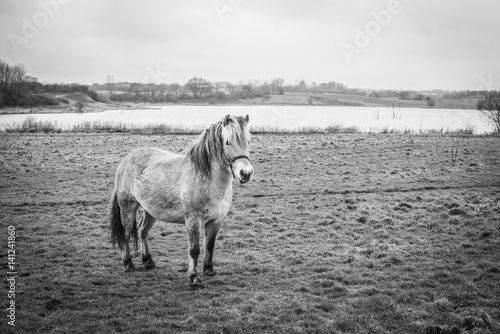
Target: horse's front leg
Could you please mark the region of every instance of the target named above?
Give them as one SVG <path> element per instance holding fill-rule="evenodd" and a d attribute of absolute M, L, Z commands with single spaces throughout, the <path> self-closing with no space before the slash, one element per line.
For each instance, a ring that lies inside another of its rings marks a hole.
<path fill-rule="evenodd" d="M 216 237 L 221 225 L 221 220 L 210 220 L 205 226 L 205 244 L 206 250 L 204 262 L 204 274 L 207 276 L 211 276 L 215 274 L 213 266 L 213 256 Z"/>
<path fill-rule="evenodd" d="M 189 247 L 189 267 L 188 272 L 191 284 L 194 287 L 201 287 L 202 283 L 198 273 L 198 260 L 200 253 L 200 237 L 201 219 L 194 217 L 192 218 L 186 219 L 186 228 Z"/>

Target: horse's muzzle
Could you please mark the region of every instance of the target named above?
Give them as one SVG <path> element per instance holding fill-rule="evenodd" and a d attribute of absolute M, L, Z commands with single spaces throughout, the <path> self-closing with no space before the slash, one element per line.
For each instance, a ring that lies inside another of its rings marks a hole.
<path fill-rule="evenodd" d="M 242 183 L 246 183 L 251 180 L 251 177 L 253 173 L 253 169 L 251 169 L 248 171 L 244 169 L 243 168 L 240 172 L 239 181 Z"/>

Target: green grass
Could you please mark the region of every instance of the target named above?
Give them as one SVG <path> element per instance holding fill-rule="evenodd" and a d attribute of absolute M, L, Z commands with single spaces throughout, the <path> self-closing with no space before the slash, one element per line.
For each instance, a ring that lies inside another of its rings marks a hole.
<path fill-rule="evenodd" d="M 500 181 L 498 138 L 469 136 L 457 137 L 368 134 L 255 134 L 251 146 L 251 160 L 255 170 L 255 180 L 243 186 L 235 185 L 232 209 L 217 239 L 214 262 L 217 276 L 204 278 L 205 289 L 191 290 L 186 273 L 187 243 L 183 226 L 157 222 L 150 233 L 150 244 L 157 269 L 123 274 L 119 252 L 109 244 L 106 214 L 116 169 L 123 156 L 135 147 L 150 146 L 181 152 L 197 136 L 63 133 L 59 134 L 14 134 L 0 134 L 2 189 L 0 197 L 2 229 L 11 224 L 17 228 L 18 310 L 15 332 L 2 321 L 1 333 L 486 333 L 498 333 L 500 329 Z"/>

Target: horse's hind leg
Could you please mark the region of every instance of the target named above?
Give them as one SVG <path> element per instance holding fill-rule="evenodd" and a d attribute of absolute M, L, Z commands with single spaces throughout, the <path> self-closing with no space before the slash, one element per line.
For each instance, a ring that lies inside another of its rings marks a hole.
<path fill-rule="evenodd" d="M 204 275 L 211 276 L 215 274 L 213 267 L 213 256 L 216 237 L 221 225 L 221 221 L 213 220 L 208 222 L 205 226 L 205 244 L 206 250 L 204 262 Z"/>
<path fill-rule="evenodd" d="M 144 220 L 144 210 L 143 208 L 139 206 L 138 210 L 136 212 L 136 218 L 135 225 L 132 232 L 134 232 L 134 230 L 139 231 L 141 225 L 143 224 Z M 133 250 L 131 253 L 132 258 L 133 258 L 137 257 L 140 253 L 137 242 L 133 242 Z"/>
<path fill-rule="evenodd" d="M 132 258 L 129 245 L 130 239 L 132 235 L 132 229 L 134 228 L 136 211 L 139 205 L 138 202 L 130 200 L 127 200 L 120 202 L 121 212 L 121 219 L 124 229 L 124 248 L 122 260 L 126 272 L 133 271 L 135 270 L 135 266 L 133 265 Z"/>
<path fill-rule="evenodd" d="M 155 264 L 151 256 L 148 241 L 148 235 L 150 230 L 154 224 L 156 219 L 152 216 L 146 211 L 144 209 L 144 216 L 138 231 L 141 240 L 142 256 L 142 261 L 144 265 L 146 270 L 155 269 Z"/>
<path fill-rule="evenodd" d="M 199 278 L 197 268 L 198 264 L 198 260 L 200 253 L 200 244 L 199 246 L 200 234 L 201 220 L 197 218 L 187 218 L 186 221 L 186 229 L 189 247 L 189 267 L 188 272 L 191 284 L 194 287 L 201 287 L 202 285 L 201 279 Z"/>

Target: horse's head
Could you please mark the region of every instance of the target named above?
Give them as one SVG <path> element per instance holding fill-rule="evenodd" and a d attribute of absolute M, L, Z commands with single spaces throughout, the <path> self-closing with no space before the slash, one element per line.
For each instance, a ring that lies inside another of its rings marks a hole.
<path fill-rule="evenodd" d="M 249 116 L 241 117 L 235 117 L 228 115 L 222 120 L 222 138 L 224 145 L 224 153 L 229 162 L 229 166 L 234 177 L 241 183 L 249 182 L 254 171 L 249 158 L 249 147 L 250 135 L 248 128 Z"/>

